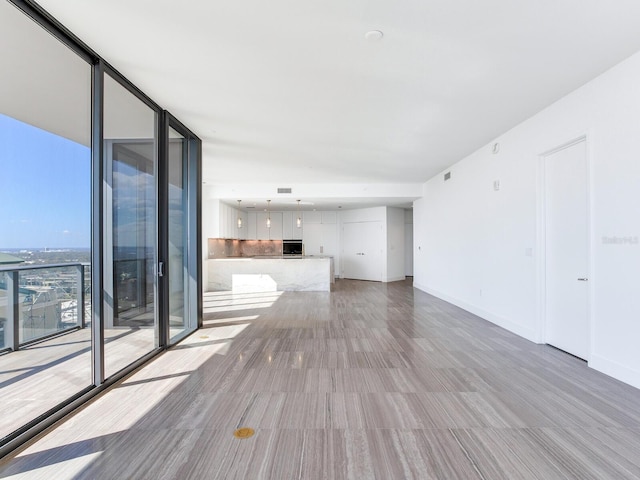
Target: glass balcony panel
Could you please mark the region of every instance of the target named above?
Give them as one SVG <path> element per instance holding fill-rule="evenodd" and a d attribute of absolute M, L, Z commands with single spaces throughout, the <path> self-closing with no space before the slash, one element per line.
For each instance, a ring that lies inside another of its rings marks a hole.
<path fill-rule="evenodd" d="M 8 309 L 9 303 L 7 296 L 7 280 L 6 273 L 0 271 L 0 350 L 6 349 L 9 344 L 9 339 L 5 339 L 8 329 L 6 325 L 9 313 Z"/>
<path fill-rule="evenodd" d="M 5 352 L 0 357 L 0 389 L 5 407 L 13 414 L 0 417 L 0 438 L 5 437 L 24 424 L 49 410 L 90 385 L 91 373 L 90 361 L 91 333 L 83 313 L 87 310 L 81 299 L 86 293 L 86 283 L 80 274 L 81 269 L 86 270 L 86 266 L 79 264 L 69 264 L 62 266 L 0 266 L 0 317 L 2 329 L 0 334 Z M 8 337 L 13 325 L 18 329 L 19 347 L 14 350 L 5 350 L 12 346 L 12 339 Z M 10 278 L 17 274 L 18 282 L 18 302 L 14 305 Z M 18 315 L 17 323 L 12 320 L 12 311 L 17 307 Z"/>

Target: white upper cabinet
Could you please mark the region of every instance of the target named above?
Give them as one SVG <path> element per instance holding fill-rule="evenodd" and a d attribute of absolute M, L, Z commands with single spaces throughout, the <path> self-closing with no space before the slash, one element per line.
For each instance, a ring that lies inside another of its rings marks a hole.
<path fill-rule="evenodd" d="M 303 213 L 303 224 L 318 224 L 322 223 L 322 212 L 316 211 L 306 211 L 304 212 Z"/>
<path fill-rule="evenodd" d="M 267 229 L 266 224 L 267 215 L 266 212 L 256 212 L 256 230 L 257 234 L 256 238 L 259 240 L 269 240 L 269 229 Z"/>
<path fill-rule="evenodd" d="M 299 213 L 292 211 L 286 211 L 282 212 L 283 216 L 283 239 L 302 240 L 302 228 L 298 228 L 296 222 Z"/>
<path fill-rule="evenodd" d="M 270 212 L 271 222 L 271 229 L 266 228 L 267 212 L 262 211 L 254 212 L 244 212 L 225 204 L 221 203 L 219 220 L 220 230 L 220 238 L 260 240 L 280 240 L 284 239 L 301 240 L 307 236 L 304 232 L 305 225 L 337 225 L 337 212 L 327 211 L 323 212 L 315 211 L 300 212 L 302 220 L 302 225 L 299 229 L 296 222 L 298 215 L 298 211 Z M 242 217 L 242 228 L 237 227 L 238 216 Z M 312 227 L 308 234 L 317 237 L 316 232 Z"/>
<path fill-rule="evenodd" d="M 219 210 L 220 208 L 219 225 L 219 237 L 221 238 L 234 239 L 239 238 L 239 232 L 237 226 L 237 219 L 239 211 L 234 208 L 220 202 Z"/>
<path fill-rule="evenodd" d="M 294 239 L 293 235 L 294 219 L 294 213 L 290 211 L 282 211 L 283 221 L 283 239 Z"/>
<path fill-rule="evenodd" d="M 256 212 L 248 212 L 247 233 L 246 239 L 255 240 L 257 239 L 257 216 Z"/>
<path fill-rule="evenodd" d="M 271 224 L 271 228 L 267 228 L 266 224 L 267 216 L 267 212 L 257 212 L 256 219 L 257 226 L 256 228 L 258 240 L 282 240 L 283 236 L 283 217 L 282 212 L 270 212 Z"/>
<path fill-rule="evenodd" d="M 247 212 L 239 212 L 239 215 L 242 220 L 242 228 L 238 229 L 237 228 L 238 233 L 238 237 L 236 238 L 243 239 L 247 239 L 248 237 L 248 216 Z M 237 227 L 237 219 L 238 215 L 236 215 L 236 229 Z"/>
<path fill-rule="evenodd" d="M 247 229 L 248 229 L 249 218 L 248 214 L 230 206 L 222 203 L 220 205 L 219 228 L 219 238 L 234 239 L 246 239 L 248 235 Z M 238 228 L 238 220 L 239 216 L 242 220 L 242 228 Z"/>
<path fill-rule="evenodd" d="M 269 230 L 269 235 L 268 240 L 283 240 L 283 212 L 271 212 L 271 227 Z"/>

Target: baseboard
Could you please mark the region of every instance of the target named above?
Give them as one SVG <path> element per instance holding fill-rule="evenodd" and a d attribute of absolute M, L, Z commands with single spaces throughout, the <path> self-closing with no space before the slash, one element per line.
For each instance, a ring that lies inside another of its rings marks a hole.
<path fill-rule="evenodd" d="M 628 367 L 596 354 L 591 354 L 588 364 L 591 368 L 630 385 L 636 388 L 640 388 L 640 371 Z"/>
<path fill-rule="evenodd" d="M 540 342 L 534 330 L 523 327 L 501 317 L 470 304 L 422 285 L 420 283 L 414 282 L 413 286 L 416 288 L 463 309 L 533 342 L 540 343 Z M 640 371 L 626 366 L 596 354 L 591 354 L 589 359 L 588 366 L 593 369 L 632 386 L 636 388 L 640 388 Z"/>
<path fill-rule="evenodd" d="M 394 277 L 388 278 L 383 282 L 385 283 L 399 281 L 403 281 L 407 278 L 404 276 L 397 276 L 399 277 Z"/>
<path fill-rule="evenodd" d="M 503 317 L 494 314 L 481 308 L 427 287 L 418 283 L 414 282 L 414 287 L 438 298 L 461 308 L 475 315 L 507 330 L 526 339 L 539 344 L 538 336 L 534 328 L 529 328 L 515 323 Z"/>

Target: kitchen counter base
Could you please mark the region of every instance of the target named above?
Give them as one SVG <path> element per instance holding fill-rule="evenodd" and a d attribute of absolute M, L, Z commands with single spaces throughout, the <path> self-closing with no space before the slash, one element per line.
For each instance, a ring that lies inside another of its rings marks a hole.
<path fill-rule="evenodd" d="M 238 293 L 249 293 L 275 291 L 330 291 L 334 281 L 333 257 L 263 257 L 257 258 L 234 258 L 208 259 L 208 291 L 232 291 Z"/>

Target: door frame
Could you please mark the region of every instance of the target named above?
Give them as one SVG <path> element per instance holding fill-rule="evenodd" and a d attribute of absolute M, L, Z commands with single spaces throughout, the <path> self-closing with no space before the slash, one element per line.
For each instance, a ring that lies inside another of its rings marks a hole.
<path fill-rule="evenodd" d="M 162 274 L 157 278 L 159 295 L 158 308 L 160 317 L 159 328 L 160 346 L 167 347 L 173 345 L 192 333 L 197 329 L 202 327 L 202 298 L 200 286 L 202 282 L 202 254 L 201 221 L 202 186 L 201 151 L 201 143 L 197 136 L 168 111 L 164 110 L 159 115 L 159 156 L 162 160 L 158 176 L 158 262 L 162 262 Z M 184 281 L 184 330 L 172 338 L 169 319 L 170 315 L 169 302 L 171 275 L 169 261 L 169 132 L 171 128 L 183 136 L 184 143 L 183 154 L 183 187 L 185 194 L 185 241 L 187 255 L 184 266 L 186 273 Z"/>
<path fill-rule="evenodd" d="M 536 266 L 536 303 L 537 343 L 546 344 L 546 328 L 547 324 L 546 297 L 546 227 L 547 223 L 546 212 L 546 163 L 547 157 L 583 142 L 585 146 L 587 210 L 587 278 L 589 279 L 587 287 L 587 299 L 588 351 L 585 360 L 589 363 L 593 350 L 594 327 L 593 322 L 593 301 L 594 279 L 592 274 L 593 256 L 593 197 L 592 193 L 593 187 L 593 156 L 592 133 L 585 132 L 570 140 L 559 144 L 538 154 L 537 166 L 536 207 L 536 243 L 537 247 Z"/>

